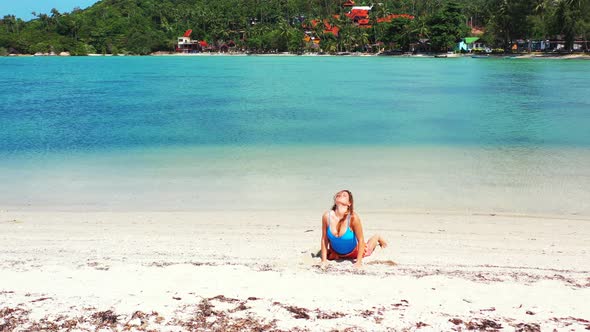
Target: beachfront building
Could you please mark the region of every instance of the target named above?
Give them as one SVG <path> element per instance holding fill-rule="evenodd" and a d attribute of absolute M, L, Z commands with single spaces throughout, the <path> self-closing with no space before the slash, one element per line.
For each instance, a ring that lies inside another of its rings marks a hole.
<path fill-rule="evenodd" d="M 350 12 L 345 15 L 354 22 L 357 26 L 362 27 L 371 27 L 370 24 L 369 12 L 370 12 L 373 6 L 352 6 Z"/>
<path fill-rule="evenodd" d="M 582 38 L 576 38 L 573 43 L 571 50 L 566 49 L 566 41 L 561 38 L 557 39 L 552 40 L 546 40 L 546 46 L 547 44 L 546 50 L 552 51 L 565 52 L 572 51 L 579 52 L 583 52 L 583 51 L 587 52 L 589 49 L 590 41 L 586 40 Z M 562 36 L 557 36 L 560 37 Z"/>
<path fill-rule="evenodd" d="M 460 52 L 466 53 L 479 52 L 491 53 L 492 49 L 485 45 L 485 43 L 478 37 L 465 37 L 460 40 L 455 48 L 455 51 Z"/>
<path fill-rule="evenodd" d="M 229 40 L 231 41 L 221 43 L 218 50 L 221 53 L 229 53 L 236 52 L 236 44 L 233 40 Z"/>
<path fill-rule="evenodd" d="M 374 6 L 357 6 L 353 0 L 347 0 L 342 5 L 342 7 L 349 10 L 348 12 L 344 14 L 349 19 L 359 28 L 371 28 L 370 13 Z M 319 44 L 320 40 L 318 36 L 316 36 L 314 31 L 318 24 L 322 23 L 318 20 L 310 20 L 311 26 L 306 26 L 303 22 L 301 23 L 305 31 L 304 41 L 313 48 Z M 395 19 L 402 18 L 411 20 L 415 19 L 413 15 L 405 14 L 390 14 L 376 19 L 376 23 L 388 23 Z M 340 27 L 337 26 L 330 23 L 328 19 L 323 19 L 323 32 L 325 34 L 330 34 L 336 37 L 339 36 Z M 340 15 L 333 15 L 333 17 L 336 21 L 340 19 Z M 379 49 L 382 45 L 373 45 Z"/>
<path fill-rule="evenodd" d="M 580 39 L 574 40 L 571 50 L 566 49 L 566 41 L 562 39 L 562 36 L 556 36 L 556 38 L 551 40 L 524 40 L 520 39 L 515 41 L 511 43 L 510 49 L 514 52 L 567 52 L 572 51 L 576 52 L 587 51 L 588 49 L 588 41 Z"/>
<path fill-rule="evenodd" d="M 323 24 L 323 34 L 331 34 L 338 38 L 340 28 L 332 24 L 325 18 L 322 23 L 318 20 L 310 20 L 311 26 L 307 26 L 304 24 L 301 25 L 305 28 L 304 35 L 304 41 L 306 45 L 306 48 L 313 50 L 320 50 L 319 46 L 321 39 L 316 35 L 315 30 L 320 23 Z M 339 17 L 338 15 L 334 15 L 335 19 Z"/>
<path fill-rule="evenodd" d="M 370 12 L 374 6 L 355 6 L 351 8 L 350 12 L 345 15 L 354 22 L 358 26 L 362 28 L 371 28 L 372 26 L 370 23 Z M 413 15 L 405 14 L 390 14 L 383 17 L 377 18 L 376 23 L 389 23 L 395 19 L 402 18 L 411 20 L 415 19 Z"/>
<path fill-rule="evenodd" d="M 541 51 L 545 51 L 549 49 L 549 45 L 548 41 L 541 41 L 527 40 L 519 39 L 511 43 L 510 50 L 514 52 L 518 52 Z"/>
<path fill-rule="evenodd" d="M 530 42 L 530 47 L 531 51 L 544 51 L 549 48 L 549 41 L 547 40 L 534 40 Z"/>
<path fill-rule="evenodd" d="M 372 26 L 370 23 L 370 13 L 374 6 L 355 6 L 354 1 L 350 0 L 344 3 L 342 7 L 350 7 L 350 11 L 346 15 L 350 19 L 358 26 L 362 28 L 371 28 Z M 415 18 L 413 15 L 405 14 L 390 14 L 383 17 L 377 18 L 376 23 L 388 23 L 395 19 L 402 18 L 412 20 Z"/>
<path fill-rule="evenodd" d="M 182 37 L 178 37 L 177 44 L 175 49 L 177 53 L 183 53 L 187 54 L 194 53 L 198 53 L 209 49 L 209 46 L 207 42 L 203 40 L 200 41 L 191 39 L 192 30 L 188 29 Z"/>
<path fill-rule="evenodd" d="M 426 38 L 421 38 L 416 41 L 417 42 L 411 43 L 410 44 L 410 51 L 414 53 L 427 53 L 432 51 L 430 39 Z"/>

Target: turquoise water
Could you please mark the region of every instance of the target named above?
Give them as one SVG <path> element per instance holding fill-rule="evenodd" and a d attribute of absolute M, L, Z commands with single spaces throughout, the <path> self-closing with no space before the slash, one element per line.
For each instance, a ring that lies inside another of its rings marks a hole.
<path fill-rule="evenodd" d="M 108 58 L 0 58 L 0 124 L 0 153 L 17 153 L 25 151 L 45 151 L 101 149 L 105 150 L 132 147 L 214 145 L 297 144 L 411 145 L 540 146 L 590 147 L 590 83 L 590 61 L 456 59 L 416 59 L 319 57 L 173 57 L 117 57 Z"/>
<path fill-rule="evenodd" d="M 460 209 L 589 214 L 588 200 L 590 148 L 590 62 L 585 60 L 457 59 L 362 57 L 133 57 L 37 58 L 0 58 L 0 180 L 5 184 L 0 191 L 0 207 L 37 208 L 126 208 L 185 209 L 229 206 L 266 208 L 298 205 L 323 206 L 338 187 L 351 187 L 366 195 L 388 197 L 381 200 L 366 199 L 365 205 L 385 209 Z M 298 199 L 277 197 L 277 193 L 297 192 Z"/>

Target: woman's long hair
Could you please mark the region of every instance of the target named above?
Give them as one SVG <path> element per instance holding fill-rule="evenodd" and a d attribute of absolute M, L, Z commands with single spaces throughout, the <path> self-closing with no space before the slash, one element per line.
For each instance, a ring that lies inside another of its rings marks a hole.
<path fill-rule="evenodd" d="M 336 199 L 336 195 L 337 195 L 342 192 L 347 192 L 349 196 L 349 199 L 350 205 L 347 212 L 344 215 L 339 221 L 339 225 L 341 225 L 344 220 L 350 215 L 352 216 L 354 211 L 354 201 L 352 193 L 348 190 L 342 190 L 338 192 L 337 192 L 335 196 L 334 197 L 334 202 Z M 334 203 L 331 209 L 333 211 L 335 211 L 337 206 L 335 202 Z M 340 230 L 340 227 L 338 227 L 338 230 Z"/>

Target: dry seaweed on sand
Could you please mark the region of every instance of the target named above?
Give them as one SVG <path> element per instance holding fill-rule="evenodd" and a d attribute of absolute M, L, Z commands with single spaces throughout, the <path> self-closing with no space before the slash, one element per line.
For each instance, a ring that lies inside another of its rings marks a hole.
<path fill-rule="evenodd" d="M 117 324 L 118 319 L 118 315 L 117 315 L 111 310 L 105 310 L 107 311 L 102 311 L 94 313 L 91 317 L 95 320 L 94 322 L 96 326 L 112 326 L 116 324 Z"/>
<path fill-rule="evenodd" d="M 154 322 L 158 324 L 162 323 L 165 319 L 157 313 L 159 312 L 153 311 L 151 313 L 147 313 L 140 311 L 135 311 L 131 316 L 124 326 L 124 330 L 135 329 L 145 329 L 149 326 L 151 318 L 154 318 Z"/>
<path fill-rule="evenodd" d="M 37 302 L 44 301 L 49 299 L 53 299 L 50 297 L 41 297 L 43 298 L 39 298 L 31 301 L 29 302 Z"/>
<path fill-rule="evenodd" d="M 367 318 L 372 316 L 376 313 L 374 312 L 376 311 L 368 310 L 369 309 L 365 310 L 360 313 L 362 317 Z"/>
<path fill-rule="evenodd" d="M 12 331 L 19 326 L 21 326 L 28 320 L 27 317 L 30 312 L 31 311 L 20 308 L 14 308 L 7 307 L 0 309 L 0 316 L 4 323 L 0 324 L 0 331 Z"/>
<path fill-rule="evenodd" d="M 225 332 L 252 331 L 279 331 L 276 327 L 276 320 L 269 321 L 265 321 L 256 317 L 249 316 L 242 318 L 234 318 L 229 316 L 223 312 L 212 311 L 206 303 L 207 303 L 205 298 L 198 307 L 200 307 L 194 316 L 186 320 L 180 320 L 176 318 L 173 319 L 167 324 L 173 326 L 179 326 L 188 331 L 221 331 Z M 204 303 L 206 305 L 200 305 Z"/>
<path fill-rule="evenodd" d="M 430 326 L 430 325 L 420 321 L 421 322 L 416 323 L 416 328 L 418 329 L 422 327 Z"/>
<path fill-rule="evenodd" d="M 308 309 L 294 306 L 284 306 L 285 309 L 294 314 L 294 316 L 293 317 L 297 319 L 310 319 L 310 317 L 308 313 L 309 311 Z"/>
<path fill-rule="evenodd" d="M 304 308 L 295 306 L 285 305 L 279 302 L 276 301 L 271 304 L 280 306 L 284 308 L 288 311 L 292 313 L 294 318 L 299 319 L 310 319 L 310 317 L 308 313 L 309 309 Z"/>
<path fill-rule="evenodd" d="M 340 318 L 346 316 L 344 313 L 338 312 L 330 312 L 322 311 L 318 309 L 315 310 L 315 311 L 317 319 L 335 319 Z"/>
<path fill-rule="evenodd" d="M 208 299 L 209 301 L 216 300 L 222 302 L 230 303 L 233 302 L 238 302 L 239 300 L 240 299 L 233 298 L 229 298 L 223 295 L 217 295 L 217 296 L 209 298 Z"/>
<path fill-rule="evenodd" d="M 501 324 L 491 320 L 487 319 L 483 319 L 479 321 L 471 321 L 465 324 L 467 329 L 469 330 L 490 331 L 495 331 L 503 328 Z"/>
<path fill-rule="evenodd" d="M 540 325 L 536 323 L 520 323 L 515 326 L 515 332 L 540 332 L 541 330 Z"/>
<path fill-rule="evenodd" d="M 205 317 L 207 317 L 211 316 L 214 312 L 212 309 L 214 306 L 207 300 L 209 299 L 203 299 L 198 305 L 198 311 L 199 315 L 201 315 Z"/>
<path fill-rule="evenodd" d="M 462 320 L 458 318 L 451 318 L 453 319 L 449 319 L 449 322 L 453 323 L 454 325 L 458 325 L 464 323 L 463 320 Z"/>

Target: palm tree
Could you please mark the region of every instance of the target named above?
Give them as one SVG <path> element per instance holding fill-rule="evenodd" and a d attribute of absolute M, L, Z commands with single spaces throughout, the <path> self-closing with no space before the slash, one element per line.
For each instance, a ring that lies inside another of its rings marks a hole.
<path fill-rule="evenodd" d="M 324 51 L 329 53 L 333 53 L 337 51 L 337 44 L 335 40 L 331 39 L 326 39 L 321 42 L 326 44 L 322 47 Z"/>
<path fill-rule="evenodd" d="M 78 39 L 78 35 L 82 25 L 81 22 L 81 20 L 74 16 L 73 15 L 71 27 L 71 31 L 73 39 L 77 41 Z"/>
<path fill-rule="evenodd" d="M 495 13 L 491 18 L 494 25 L 498 31 L 496 31 L 502 35 L 504 50 L 508 50 L 509 46 L 511 30 L 511 17 L 510 13 L 511 9 L 509 0 L 497 0 L 490 5 L 492 6 L 491 11 Z"/>
<path fill-rule="evenodd" d="M 61 14 L 56 8 L 52 8 L 50 12 L 51 13 L 51 17 L 54 18 L 58 18 L 62 15 Z"/>
<path fill-rule="evenodd" d="M 430 35 L 430 29 L 427 21 L 425 17 L 421 16 L 414 19 L 411 25 L 411 33 L 415 35 L 416 37 L 420 38 L 429 39 Z"/>
<path fill-rule="evenodd" d="M 338 44 L 338 48 L 339 52 L 348 51 L 352 42 L 353 36 L 352 37 L 351 25 L 347 24 L 347 25 L 342 26 L 339 32 Z"/>
<path fill-rule="evenodd" d="M 580 29 L 582 12 L 581 12 L 584 2 L 583 0 L 558 0 L 556 14 L 557 21 L 560 29 L 560 32 L 565 35 L 566 45 L 566 49 L 571 50 L 573 49 L 574 40 L 577 33 Z"/>
<path fill-rule="evenodd" d="M 378 18 L 383 17 L 378 15 L 378 9 L 375 9 L 370 11 L 369 16 L 369 21 L 372 28 L 373 36 L 373 42 L 376 43 L 378 38 L 377 37 L 377 28 L 378 21 L 377 23 Z M 383 7 L 384 7 L 382 3 L 378 5 L 379 9 Z"/>
<path fill-rule="evenodd" d="M 362 47 L 363 51 L 366 51 L 367 50 L 367 46 L 369 43 L 369 34 L 364 30 L 366 29 L 358 29 L 356 36 L 357 47 Z"/>
<path fill-rule="evenodd" d="M 533 10 L 535 13 L 540 15 L 543 16 L 546 12 L 553 2 L 552 0 L 535 0 L 533 6 Z"/>
<path fill-rule="evenodd" d="M 61 14 L 56 8 L 52 8 L 50 12 L 51 14 L 50 21 L 51 23 L 52 21 L 55 26 L 59 27 L 61 23 L 60 17 L 62 16 Z"/>
<path fill-rule="evenodd" d="M 41 13 L 42 14 L 38 14 L 38 16 L 37 16 L 41 22 L 46 31 L 49 31 L 50 22 L 50 18 L 47 14 Z"/>
<path fill-rule="evenodd" d="M 5 15 L 2 20 L 4 24 L 6 27 L 6 31 L 9 33 L 13 33 L 18 31 L 18 25 L 16 19 L 14 15 Z"/>
<path fill-rule="evenodd" d="M 279 33 L 278 37 L 279 37 L 280 48 L 288 48 L 288 44 L 291 36 L 291 28 L 285 20 L 281 17 L 279 20 L 277 28 L 278 28 Z"/>
<path fill-rule="evenodd" d="M 430 39 L 430 29 L 426 18 L 422 16 L 415 18 L 410 25 L 409 38 L 411 42 L 419 40 L 418 41 L 426 39 Z"/>
<path fill-rule="evenodd" d="M 586 4 L 586 1 L 584 0 L 563 0 L 561 1 L 565 1 L 568 6 L 572 9 L 580 10 L 582 7 L 585 2 Z"/>

